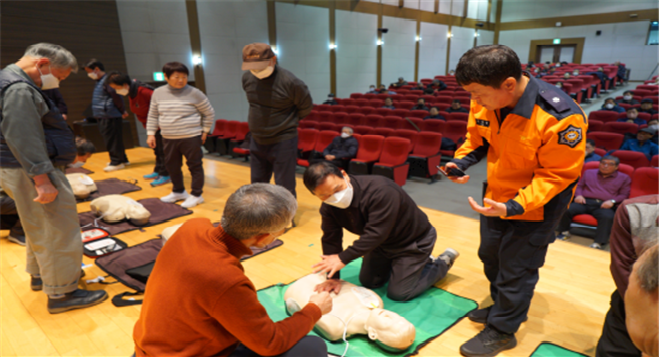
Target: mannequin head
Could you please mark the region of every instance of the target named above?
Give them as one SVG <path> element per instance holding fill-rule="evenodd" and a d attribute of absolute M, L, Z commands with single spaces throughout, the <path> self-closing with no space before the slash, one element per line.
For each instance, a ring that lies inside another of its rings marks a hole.
<path fill-rule="evenodd" d="M 365 327 L 368 333 L 369 338 L 374 341 L 383 348 L 389 350 L 401 351 L 406 349 L 413 344 L 415 337 L 415 326 L 399 315 L 390 311 L 377 308 L 372 310 L 367 319 Z"/>

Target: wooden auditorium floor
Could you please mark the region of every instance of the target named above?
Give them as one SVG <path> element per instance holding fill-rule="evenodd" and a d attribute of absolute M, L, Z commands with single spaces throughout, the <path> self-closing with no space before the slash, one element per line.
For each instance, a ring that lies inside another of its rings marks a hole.
<path fill-rule="evenodd" d="M 0 238 L 0 256 L 1 356 L 130 356 L 133 351 L 132 332 L 140 311 L 140 306 L 114 307 L 109 300 L 95 307 L 51 315 L 46 310 L 47 297 L 43 293 L 30 291 L 29 276 L 25 271 L 25 253 L 23 247 Z M 528 320 L 517 333 L 518 346 L 499 356 L 529 356 L 542 341 L 550 341 L 563 347 L 593 356 L 614 286 L 609 270 L 609 253 L 559 241 L 551 245 L 532 303 Z M 311 266 L 321 255 L 319 201 L 306 190 L 299 174 L 297 188 L 299 207 L 296 217 L 297 227 L 282 235 L 283 246 L 243 262 L 247 274 L 258 290 L 276 283 L 288 283 L 311 272 Z M 434 253 L 439 254 L 447 247 L 456 248 L 461 255 L 447 277 L 436 286 L 480 303 L 490 304 L 488 284 L 478 257 L 479 225 L 476 220 L 422 207 L 439 234 Z M 204 160 L 206 180 L 204 190 L 205 203 L 193 208 L 194 213 L 160 225 L 122 234 L 118 237 L 131 245 L 155 238 L 166 227 L 183 222 L 191 217 L 207 217 L 214 221 L 220 220 L 226 198 L 239 187 L 249 183 L 249 167 L 215 160 Z M 138 179 L 143 190 L 126 195 L 135 199 L 164 196 L 170 192 L 171 185 L 152 188 L 141 176 L 152 171 L 154 159 L 151 149 L 136 148 L 127 150 L 131 165 L 121 171 L 106 173 L 102 170 L 108 161 L 107 153 L 95 154 L 84 167 L 95 172 L 91 177 L 97 180 L 113 177 Z M 459 345 L 479 332 L 482 326 L 464 319 L 420 350 L 419 356 L 459 356 Z M 130 290 L 121 284 L 108 285 L 90 284 L 89 289 L 106 289 L 111 296 Z M 104 274 L 97 266 L 86 269 L 88 279 Z M 89 202 L 77 204 L 79 212 L 89 211 Z M 185 173 L 186 187 L 190 185 L 189 173 Z M 84 257 L 85 264 L 94 264 L 92 259 Z M 348 233 L 346 241 L 350 242 L 356 237 Z M 8 231 L 3 231 L 0 237 L 5 238 Z"/>

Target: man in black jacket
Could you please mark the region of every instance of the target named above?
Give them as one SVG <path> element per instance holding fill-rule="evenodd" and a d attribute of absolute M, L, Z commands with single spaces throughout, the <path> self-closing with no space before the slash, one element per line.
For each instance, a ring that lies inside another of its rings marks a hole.
<path fill-rule="evenodd" d="M 431 254 L 437 237 L 436 230 L 408 194 L 391 180 L 381 176 L 351 176 L 329 162 L 321 162 L 310 166 L 304 174 L 304 185 L 323 202 L 321 206 L 323 260 L 313 266 L 316 272 L 328 273 L 329 279 L 316 287 L 316 291 L 340 291 L 339 270 L 356 258 L 364 257 L 359 277 L 362 286 L 373 289 L 380 287 L 389 282 L 387 294 L 392 300 L 407 301 L 419 295 L 443 278 L 458 256 L 458 252 L 449 248 L 436 259 Z M 360 237 L 344 250 L 342 245 L 344 228 Z"/>
<path fill-rule="evenodd" d="M 299 120 L 305 117 L 311 112 L 313 105 L 307 85 L 289 71 L 276 65 L 276 56 L 269 45 L 262 43 L 253 43 L 244 47 L 242 70 L 247 71 L 243 74 L 242 83 L 250 106 L 248 118 L 249 127 L 252 137 L 250 148 L 251 182 L 269 182 L 274 171 L 276 184 L 285 187 L 296 197 L 295 185 L 296 186 L 295 174 L 297 151 L 297 129 Z"/>
<path fill-rule="evenodd" d="M 459 99 L 453 99 L 451 106 L 445 110 L 449 113 L 460 112 L 465 113 L 469 113 L 469 110 L 461 106 L 461 103 Z"/>
<path fill-rule="evenodd" d="M 343 127 L 341 135 L 334 138 L 332 142 L 325 149 L 322 154 L 318 153 L 316 158 L 311 160 L 312 164 L 316 162 L 324 161 L 326 160 L 341 168 L 346 169 L 350 160 L 356 157 L 358 149 L 358 143 L 357 139 L 353 137 L 353 129 L 349 127 Z"/>

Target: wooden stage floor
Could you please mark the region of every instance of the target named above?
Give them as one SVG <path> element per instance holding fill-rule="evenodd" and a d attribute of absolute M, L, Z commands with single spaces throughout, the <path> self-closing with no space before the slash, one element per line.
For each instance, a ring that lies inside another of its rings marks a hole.
<path fill-rule="evenodd" d="M 133 351 L 132 330 L 141 306 L 115 308 L 109 300 L 95 307 L 50 316 L 46 309 L 47 298 L 44 293 L 30 291 L 29 276 L 25 271 L 25 253 L 23 247 L 0 239 L 0 256 L 1 356 L 130 356 Z M 532 303 L 528 320 L 517 333 L 518 346 L 499 356 L 529 356 L 542 341 L 549 341 L 564 347 L 593 356 L 614 286 L 609 270 L 610 257 L 608 253 L 565 242 L 559 241 L 551 245 Z M 297 188 L 299 207 L 296 217 L 297 227 L 282 235 L 283 246 L 244 262 L 246 273 L 258 289 L 278 283 L 288 283 L 311 272 L 311 265 L 318 261 L 321 254 L 319 201 L 307 191 L 299 174 Z M 447 277 L 436 286 L 455 294 L 475 300 L 480 304 L 491 304 L 488 285 L 477 252 L 479 241 L 479 225 L 477 220 L 424 208 L 439 235 L 434 254 L 440 254 L 447 246 L 458 250 L 461 255 Z M 191 217 L 207 217 L 214 221 L 220 220 L 226 198 L 239 187 L 249 183 L 249 167 L 215 160 L 204 160 L 206 180 L 204 190 L 205 203 L 193 209 L 194 214 L 160 225 L 122 234 L 118 237 L 132 245 L 154 238 L 166 227 L 183 222 Z M 164 196 L 170 192 L 171 185 L 152 188 L 141 176 L 152 171 L 154 158 L 151 150 L 144 148 L 127 150 L 131 165 L 121 171 L 106 173 L 102 170 L 108 161 L 107 153 L 95 154 L 84 167 L 95 172 L 91 177 L 97 180 L 113 177 L 138 180 L 143 190 L 126 195 L 135 199 Z M 464 319 L 420 350 L 419 356 L 459 356 L 459 346 L 480 331 L 483 326 Z M 90 284 L 90 289 L 106 289 L 111 296 L 130 290 L 121 284 L 108 285 Z M 97 266 L 86 269 L 88 279 L 104 274 Z M 78 212 L 89 211 L 87 202 L 78 204 Z M 190 183 L 190 174 L 186 172 L 186 188 Z M 93 260 L 85 257 L 85 264 L 93 264 Z M 347 233 L 348 243 L 356 237 Z M 0 237 L 5 238 L 8 232 L 3 230 Z"/>

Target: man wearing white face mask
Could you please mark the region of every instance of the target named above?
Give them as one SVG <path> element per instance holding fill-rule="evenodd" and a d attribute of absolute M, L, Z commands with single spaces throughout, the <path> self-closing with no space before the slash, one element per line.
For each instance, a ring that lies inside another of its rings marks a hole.
<path fill-rule="evenodd" d="M 93 115 L 97 119 L 100 132 L 104 140 L 111 161 L 103 170 L 107 172 L 115 171 L 124 168 L 129 162 L 125 152 L 123 140 L 123 119 L 127 117 L 128 113 L 125 109 L 123 98 L 115 92 L 116 91 L 105 83 L 106 76 L 104 65 L 96 59 L 91 59 L 83 66 L 87 73 L 88 77 L 97 82 L 93 91 L 92 104 Z"/>
<path fill-rule="evenodd" d="M 620 113 L 624 113 L 625 109 L 616 103 L 614 98 L 609 97 L 605 99 L 605 103 L 602 106 L 600 110 L 614 111 L 615 112 Z"/>
<path fill-rule="evenodd" d="M 347 169 L 348 164 L 351 159 L 355 158 L 358 150 L 358 143 L 357 139 L 353 137 L 353 129 L 349 127 L 343 127 L 341 135 L 337 136 L 333 140 L 325 149 L 322 154 L 316 153 L 317 157 L 311 159 L 309 163 L 313 163 L 326 160 L 343 169 Z"/>
<path fill-rule="evenodd" d="M 328 280 L 316 287 L 316 291 L 340 291 L 339 271 L 352 260 L 363 257 L 359 279 L 363 286 L 372 289 L 380 287 L 389 282 L 387 294 L 392 300 L 407 301 L 419 295 L 442 279 L 459 255 L 457 251 L 449 248 L 436 259 L 431 256 L 437 235 L 427 216 L 421 211 L 408 194 L 391 180 L 381 176 L 350 176 L 329 162 L 320 162 L 310 166 L 304 174 L 304 185 L 323 202 L 321 206 L 323 260 L 313 266 L 316 272 L 328 273 Z M 360 236 L 350 247 L 342 249 L 343 228 Z"/>
<path fill-rule="evenodd" d="M 0 185 L 6 194 L 14 200 L 26 237 L 26 270 L 31 276 L 30 288 L 35 291 L 43 290 L 48 296 L 48 311 L 53 314 L 95 305 L 105 300 L 108 294 L 104 291 L 90 291 L 78 289 L 82 259 L 82 241 L 74 194 L 64 174 L 65 165 L 73 162 L 76 156 L 76 146 L 73 134 L 53 102 L 46 98 L 41 90 L 57 88 L 60 81 L 65 79 L 78 68 L 76 59 L 69 51 L 60 46 L 46 43 L 38 43 L 27 48 L 23 57 L 0 72 L 1 113 L 0 122 Z"/>
<path fill-rule="evenodd" d="M 630 91 L 625 91 L 623 94 L 623 98 L 616 101 L 619 104 L 623 104 L 636 105 L 640 104 L 639 101 L 633 98 L 633 93 Z"/>
<path fill-rule="evenodd" d="M 307 86 L 291 72 L 277 65 L 277 57 L 269 45 L 262 43 L 253 43 L 244 47 L 242 53 L 243 59 L 242 70 L 247 71 L 243 74 L 242 82 L 249 104 L 248 124 L 252 137 L 250 147 L 251 183 L 261 182 L 268 183 L 274 173 L 276 184 L 285 187 L 295 196 L 296 179 L 295 174 L 297 151 L 297 132 L 298 122 L 309 114 L 314 106 Z"/>

